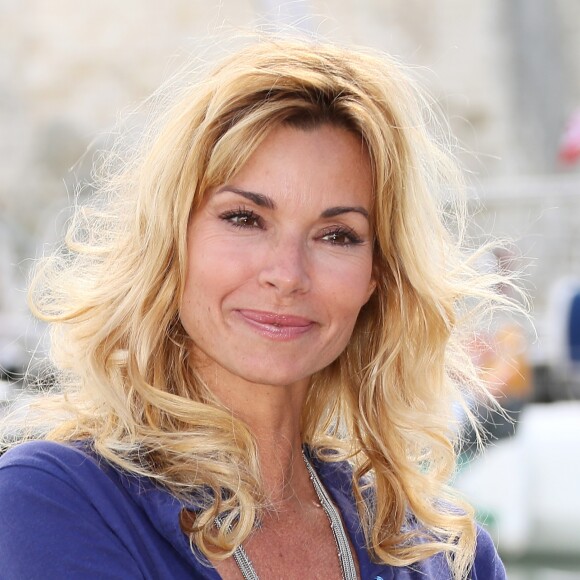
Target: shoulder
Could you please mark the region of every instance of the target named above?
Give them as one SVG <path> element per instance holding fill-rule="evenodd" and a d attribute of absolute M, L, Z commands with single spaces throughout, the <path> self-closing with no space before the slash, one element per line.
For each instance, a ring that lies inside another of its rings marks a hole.
<path fill-rule="evenodd" d="M 317 469 L 341 509 L 342 515 L 353 538 L 359 559 L 366 559 L 366 555 L 361 547 L 367 545 L 362 533 L 352 494 L 352 467 L 346 462 L 316 462 Z M 476 548 L 473 565 L 468 580 L 505 580 L 506 572 L 490 535 L 482 526 L 476 524 Z M 386 567 L 395 578 L 403 580 L 429 578 L 447 580 L 452 577 L 446 558 L 442 552 L 430 558 L 409 567 L 395 568 Z M 373 486 L 368 486 L 363 496 L 372 504 L 376 501 Z M 413 515 L 409 514 L 407 525 L 412 528 L 420 528 L 420 524 Z M 382 577 L 380 573 L 383 569 L 375 568 L 373 564 L 369 564 L 375 576 Z"/>
<path fill-rule="evenodd" d="M 483 528 L 477 525 L 477 541 L 475 557 L 471 568 L 465 580 L 506 580 L 506 572 L 490 536 Z M 439 580 L 451 580 L 453 576 L 448 561 L 443 552 L 439 552 L 433 556 L 416 564 L 394 569 L 392 579 L 397 580 L 422 580 L 426 579 Z"/>
<path fill-rule="evenodd" d="M 96 519 L 113 510 L 121 501 L 123 494 L 118 475 L 110 468 L 106 468 L 81 445 L 64 444 L 47 441 L 31 441 L 19 445 L 6 452 L 0 459 L 0 514 L 14 512 L 20 522 L 26 519 L 58 523 L 68 514 L 72 518 L 76 512 L 81 517 Z"/>
<path fill-rule="evenodd" d="M 76 509 L 84 511 L 87 516 L 99 517 L 110 522 L 119 515 L 129 516 L 131 512 L 142 511 L 138 501 L 142 496 L 151 497 L 155 487 L 148 480 L 131 475 L 117 468 L 99 456 L 93 451 L 89 442 L 60 443 L 41 440 L 23 443 L 7 451 L 0 459 L 0 508 L 6 504 L 14 505 L 20 504 L 23 511 L 38 509 L 50 498 L 53 504 L 72 506 Z"/>
<path fill-rule="evenodd" d="M 485 529 L 478 525 L 477 528 L 477 542 L 475 558 L 471 576 L 471 580 L 502 580 L 506 578 L 506 574 L 505 569 L 492 540 L 489 534 Z"/>
<path fill-rule="evenodd" d="M 0 491 L 5 488 L 15 476 L 25 484 L 32 480 L 37 478 L 49 480 L 55 479 L 80 481 L 87 474 L 99 469 L 97 461 L 79 447 L 48 441 L 28 441 L 8 450 L 0 459 Z"/>
<path fill-rule="evenodd" d="M 166 491 L 155 486 L 152 481 L 118 469 L 96 454 L 88 443 L 63 444 L 44 441 L 35 441 L 16 446 L 0 458 L 0 561 L 2 565 L 1 578 L 60 579 L 66 570 L 66 577 L 104 580 L 206 577 L 205 569 L 190 549 L 189 541 L 179 527 L 180 502 Z"/>
<path fill-rule="evenodd" d="M 123 534 L 127 512 L 127 503 L 120 485 L 99 467 L 99 461 L 80 448 L 46 441 L 26 442 L 6 452 L 0 459 L 0 558 L 8 578 L 58 578 L 63 569 L 70 571 L 71 577 L 100 578 L 122 578 L 123 570 L 136 573 L 132 577 L 139 577 L 135 560 L 126 549 Z M 107 553 L 107 568 L 103 569 L 102 555 Z"/>
<path fill-rule="evenodd" d="M 81 446 L 77 446 L 49 441 L 37 440 L 20 444 L 8 450 L 0 459 L 0 470 L 4 471 L 10 468 L 30 468 L 50 471 L 55 473 L 61 470 L 67 470 L 71 467 L 80 468 L 88 461 L 96 465 L 96 460 L 89 455 Z"/>
<path fill-rule="evenodd" d="M 84 490 L 91 493 L 97 488 L 115 486 L 114 477 L 115 472 L 109 468 L 93 455 L 88 452 L 88 447 L 81 445 L 64 444 L 48 441 L 30 441 L 19 445 L 6 452 L 0 459 L 0 497 L 8 491 L 12 496 L 31 491 L 40 484 L 56 489 L 75 488 L 79 491 Z M 13 485 L 15 479 L 18 485 L 16 490 Z"/>

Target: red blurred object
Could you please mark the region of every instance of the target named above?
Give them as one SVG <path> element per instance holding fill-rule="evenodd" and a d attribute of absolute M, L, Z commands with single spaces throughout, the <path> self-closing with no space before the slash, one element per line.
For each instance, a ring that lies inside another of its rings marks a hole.
<path fill-rule="evenodd" d="M 559 150 L 559 159 L 566 164 L 570 164 L 574 163 L 580 159 L 580 110 L 577 110 L 572 116 L 564 133 L 561 142 Z"/>

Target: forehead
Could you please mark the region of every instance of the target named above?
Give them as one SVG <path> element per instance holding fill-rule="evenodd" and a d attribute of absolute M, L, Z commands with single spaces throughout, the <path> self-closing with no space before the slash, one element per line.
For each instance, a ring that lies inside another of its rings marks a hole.
<path fill-rule="evenodd" d="M 372 179 L 369 157 L 362 139 L 351 131 L 334 125 L 325 124 L 317 127 L 305 129 L 284 125 L 274 128 L 261 143 L 231 180 L 232 184 L 242 189 L 263 194 L 286 205 L 291 204 L 318 203 L 322 205 L 351 204 L 355 203 L 369 209 L 372 202 Z"/>

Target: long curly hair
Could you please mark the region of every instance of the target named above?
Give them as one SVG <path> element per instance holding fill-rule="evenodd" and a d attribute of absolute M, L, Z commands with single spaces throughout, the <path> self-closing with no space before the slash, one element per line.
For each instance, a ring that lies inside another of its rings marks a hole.
<path fill-rule="evenodd" d="M 477 274 L 462 243 L 463 212 L 453 193 L 462 188 L 461 177 L 440 135 L 433 109 L 402 66 L 388 56 L 317 42 L 269 38 L 254 42 L 224 60 L 205 77 L 173 91 L 174 102 L 152 120 L 137 148 L 122 160 L 115 153 L 88 204 L 77 207 L 62 249 L 39 264 L 31 289 L 30 302 L 33 313 L 51 326 L 51 359 L 58 372 L 58 391 L 42 401 L 43 437 L 59 441 L 90 440 L 97 453 L 123 470 L 153 479 L 186 502 L 195 496 L 200 505 L 196 517 L 183 517 L 182 527 L 202 553 L 211 558 L 226 558 L 250 534 L 266 505 L 255 441 L 246 425 L 231 416 L 202 381 L 188 357 L 192 345 L 178 318 L 186 271 L 186 232 L 189 216 L 203 204 L 207 192 L 231 178 L 274 127 L 284 124 L 307 128 L 330 122 L 346 128 L 362 138 L 371 160 L 373 180 L 372 223 L 375 241 L 373 266 L 376 290 L 361 312 L 349 343 L 337 360 L 313 376 L 302 415 L 303 442 L 323 461 L 351 461 L 353 489 L 369 550 L 375 559 L 402 567 L 444 551 L 457 578 L 464 577 L 472 562 L 476 538 L 471 509 L 457 498 L 448 484 L 455 464 L 453 408 L 475 389 L 482 389 L 465 347 L 465 327 L 474 314 L 485 312 L 494 301 L 495 276 Z M 228 524 L 216 530 L 215 517 L 221 514 Z M 410 514 L 421 525 L 409 525 Z"/>

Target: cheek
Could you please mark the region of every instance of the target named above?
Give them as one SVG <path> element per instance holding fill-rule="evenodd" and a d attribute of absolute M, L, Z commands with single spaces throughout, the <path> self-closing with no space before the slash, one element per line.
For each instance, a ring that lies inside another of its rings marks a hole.
<path fill-rule="evenodd" d="M 184 308 L 190 307 L 197 311 L 197 316 L 201 315 L 198 309 L 203 308 L 208 311 L 218 307 L 224 298 L 244 284 L 252 274 L 253 265 L 249 259 L 251 255 L 242 247 L 223 242 L 217 238 L 190 245 L 190 254 L 192 258 L 188 264 L 184 294 L 182 304 Z"/>
<path fill-rule="evenodd" d="M 332 293 L 327 294 L 325 302 L 327 311 L 332 322 L 332 334 L 333 338 L 329 347 L 332 361 L 338 357 L 349 344 L 361 310 L 368 300 L 369 294 L 369 282 L 370 274 L 364 278 L 364 272 L 357 271 L 352 273 L 352 277 L 346 277 L 342 279 L 335 279 L 335 284 Z M 354 278 L 357 274 L 361 277 L 358 281 Z"/>
<path fill-rule="evenodd" d="M 374 287 L 371 279 L 372 269 L 370 265 L 357 263 L 349 268 L 327 269 L 325 276 L 323 298 L 329 311 L 340 324 L 344 323 L 344 330 L 353 327 L 361 309 L 368 301 Z"/>

